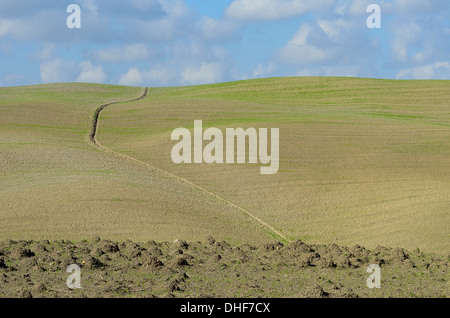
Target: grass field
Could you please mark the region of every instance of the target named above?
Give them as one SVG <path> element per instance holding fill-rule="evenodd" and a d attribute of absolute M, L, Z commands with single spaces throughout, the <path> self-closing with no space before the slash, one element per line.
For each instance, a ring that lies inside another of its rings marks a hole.
<path fill-rule="evenodd" d="M 177 183 L 163 175 L 153 173 L 140 164 L 114 156 L 97 148 L 90 143 L 88 137 L 94 112 L 101 103 L 135 98 L 142 92 L 140 88 L 81 84 L 60 84 L 0 89 L 0 238 L 31 239 L 64 238 L 72 240 L 79 240 L 100 235 L 121 240 L 132 239 L 175 239 L 179 237 L 194 239 L 216 233 L 221 237 L 232 237 L 237 243 L 248 239 L 258 241 L 270 240 L 265 233 L 255 228 L 254 224 L 229 207 L 214 201 L 207 196 L 184 184 Z"/>
<path fill-rule="evenodd" d="M 79 84 L 65 84 L 7 88 L 0 88 L 0 203 L 0 239 L 43 239 L 63 238 L 78 240 L 98 235 L 115 240 L 201 240 L 209 235 L 235 243 L 264 243 L 279 237 L 248 215 L 245 211 L 272 227 L 289 240 L 300 239 L 311 244 L 361 245 L 371 248 L 381 245 L 448 254 L 450 249 L 450 81 L 400 81 L 345 78 L 301 78 L 276 78 L 178 88 L 150 88 L 148 97 L 139 101 L 111 105 L 100 113 L 97 140 L 107 151 L 94 147 L 87 139 L 96 107 L 107 102 L 137 98 L 142 88 Z M 259 175 L 260 164 L 220 165 L 175 165 L 169 156 L 175 142 L 170 140 L 171 132 L 178 127 L 192 128 L 196 119 L 203 120 L 203 127 L 234 128 L 280 128 L 280 171 L 274 175 Z"/>

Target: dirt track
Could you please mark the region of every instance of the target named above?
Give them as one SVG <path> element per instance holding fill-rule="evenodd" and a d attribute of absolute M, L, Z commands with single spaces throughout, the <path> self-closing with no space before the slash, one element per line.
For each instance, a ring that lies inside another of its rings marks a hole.
<path fill-rule="evenodd" d="M 448 271 L 449 257 L 425 254 L 418 250 L 412 252 L 401 249 L 379 247 L 371 251 L 357 245 L 350 248 L 334 245 L 308 245 L 300 241 L 295 241 L 285 245 L 277 243 L 254 246 L 249 245 L 233 246 L 224 241 L 218 242 L 210 237 L 204 243 L 180 241 L 159 243 L 152 241 L 140 243 L 130 241 L 118 242 L 97 238 L 89 242 L 51 241 L 7 241 L 0 244 L 0 297 L 66 298 L 71 297 L 181 297 L 210 297 L 219 298 L 226 297 L 317 298 L 330 297 L 335 298 L 348 297 L 449 297 Z M 366 271 L 368 264 L 379 264 L 381 269 L 381 288 L 369 289 L 366 284 L 369 275 Z M 69 274 L 65 271 L 71 263 L 81 267 L 81 289 L 69 289 L 66 284 Z"/>
<path fill-rule="evenodd" d="M 100 148 L 104 148 L 98 142 L 96 138 L 98 131 L 99 117 L 102 110 L 109 106 L 120 103 L 124 103 L 136 101 L 143 99 L 148 95 L 148 88 L 144 86 L 142 94 L 138 97 L 133 99 L 121 101 L 112 102 L 104 104 L 100 106 L 95 110 L 92 122 L 91 130 L 89 135 L 89 139 L 91 143 Z"/>
<path fill-rule="evenodd" d="M 148 88 L 144 87 L 142 94 L 138 97 L 133 99 L 108 103 L 100 106 L 95 111 L 92 122 L 91 130 L 89 137 L 90 142 L 95 146 L 105 151 L 145 166 L 151 170 L 156 171 L 164 175 L 190 185 L 191 186 L 209 195 L 215 199 L 222 201 L 243 213 L 261 225 L 269 232 L 272 237 L 276 237 L 279 241 L 288 243 L 290 241 L 287 237 L 277 230 L 271 225 L 261 219 L 254 214 L 238 205 L 186 179 L 179 176 L 158 168 L 135 158 L 115 151 L 101 145 L 96 138 L 98 133 L 100 112 L 109 106 L 120 103 L 126 103 L 141 100 L 148 96 Z"/>

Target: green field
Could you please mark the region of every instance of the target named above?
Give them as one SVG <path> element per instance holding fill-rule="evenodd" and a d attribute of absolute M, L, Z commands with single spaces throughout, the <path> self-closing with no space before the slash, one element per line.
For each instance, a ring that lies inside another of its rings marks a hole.
<path fill-rule="evenodd" d="M 97 141 L 104 149 L 93 146 L 88 137 L 96 109 L 104 103 L 133 99 L 141 94 L 143 88 L 85 84 L 61 84 L 8 88 L 0 88 L 0 239 L 64 239 L 78 240 L 98 235 L 115 240 L 202 240 L 209 235 L 235 243 L 263 243 L 284 237 L 287 241 L 299 239 L 312 244 L 362 245 L 371 248 L 381 245 L 449 254 L 450 248 L 450 81 L 404 81 L 349 78 L 299 78 L 276 78 L 187 87 L 150 88 L 148 97 L 139 101 L 110 105 L 99 114 Z M 170 139 L 172 131 L 179 127 L 193 128 L 194 120 L 203 120 L 203 128 L 280 128 L 280 170 L 274 175 L 259 174 L 260 164 L 173 164 L 170 155 L 175 142 Z"/>

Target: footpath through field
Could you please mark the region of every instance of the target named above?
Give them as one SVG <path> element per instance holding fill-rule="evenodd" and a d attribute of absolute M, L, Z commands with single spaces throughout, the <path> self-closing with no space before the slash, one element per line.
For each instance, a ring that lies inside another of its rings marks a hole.
<path fill-rule="evenodd" d="M 137 163 L 145 166 L 152 171 L 158 172 L 172 178 L 187 184 L 211 196 L 216 199 L 225 203 L 240 211 L 258 223 L 274 238 L 282 242 L 290 242 L 290 240 L 274 228 L 273 226 L 262 220 L 249 211 L 222 197 L 186 179 L 151 165 L 145 162 L 102 146 L 97 139 L 99 127 L 99 120 L 101 112 L 106 108 L 112 105 L 122 103 L 126 103 L 141 100 L 145 98 L 149 95 L 149 88 L 144 87 L 139 97 L 132 99 L 107 103 L 99 106 L 95 111 L 93 116 L 91 128 L 89 135 L 89 141 L 92 145 L 101 149 L 104 151 L 126 159 L 131 160 Z"/>

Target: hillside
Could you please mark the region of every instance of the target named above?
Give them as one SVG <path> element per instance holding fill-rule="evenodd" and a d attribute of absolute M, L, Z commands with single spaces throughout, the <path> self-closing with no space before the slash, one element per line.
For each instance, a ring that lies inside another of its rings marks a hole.
<path fill-rule="evenodd" d="M 142 88 L 72 83 L 9 88 L 0 88 L 0 164 L 1 168 L 0 183 L 0 239 L 57 239 L 64 238 L 79 240 L 96 235 L 114 239 L 174 239 L 178 237 L 193 239 L 216 233 L 221 237 L 232 237 L 235 243 L 248 240 L 267 241 L 272 239 L 234 209 L 212 200 L 206 195 L 163 175 L 152 172 L 144 166 L 108 153 L 94 146 L 89 140 L 94 113 L 102 103 L 133 99 L 141 94 Z"/>
<path fill-rule="evenodd" d="M 346 78 L 276 78 L 187 87 L 151 88 L 143 100 L 113 104 L 101 110 L 98 118 L 96 139 L 103 149 L 93 145 L 89 139 L 95 112 L 104 104 L 135 99 L 142 93 L 142 88 L 86 84 L 61 84 L 8 88 L 0 88 L 0 164 L 2 168 L 0 187 L 0 239 L 59 239 L 80 240 L 98 235 L 106 239 L 148 241 L 201 240 L 210 235 L 237 244 L 248 243 L 257 244 L 271 242 L 275 239 L 285 243 L 299 239 L 309 244 L 337 244 L 347 246 L 358 244 L 374 249 L 379 245 L 446 254 L 450 252 L 450 180 L 450 88 L 449 81 L 399 81 Z M 175 142 L 170 139 L 173 130 L 180 127 L 193 128 L 194 120 L 203 120 L 203 128 L 280 128 L 280 169 L 275 175 L 260 175 L 260 164 L 173 164 L 170 155 Z"/>
<path fill-rule="evenodd" d="M 275 78 L 189 87 L 151 88 L 146 100 L 109 107 L 101 113 L 99 140 L 106 147 L 125 154 L 190 181 L 206 190 L 226 199 L 271 225 L 289 240 L 301 239 L 309 243 L 336 243 L 344 245 L 360 244 L 372 248 L 381 245 L 413 249 L 418 247 L 427 251 L 449 253 L 450 195 L 450 86 L 448 81 L 402 81 L 349 78 L 300 78 Z M 171 132 L 178 127 L 193 129 L 194 120 L 203 120 L 203 128 L 216 127 L 223 131 L 227 128 L 280 128 L 280 169 L 275 175 L 260 175 L 260 164 L 174 164 L 170 156 L 174 141 L 170 140 Z"/>

